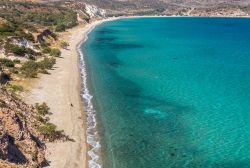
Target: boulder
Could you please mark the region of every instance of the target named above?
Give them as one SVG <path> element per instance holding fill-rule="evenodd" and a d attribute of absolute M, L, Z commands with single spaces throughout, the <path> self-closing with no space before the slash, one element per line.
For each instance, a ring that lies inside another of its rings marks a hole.
<path fill-rule="evenodd" d="M 2 71 L 0 69 L 0 84 L 4 84 L 9 80 L 9 76 Z"/>

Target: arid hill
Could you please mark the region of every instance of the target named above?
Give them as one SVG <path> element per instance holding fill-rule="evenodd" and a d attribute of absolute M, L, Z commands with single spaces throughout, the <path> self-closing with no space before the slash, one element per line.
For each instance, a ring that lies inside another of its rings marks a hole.
<path fill-rule="evenodd" d="M 179 15 L 212 16 L 245 16 L 249 14 L 250 6 L 250 0 L 75 0 L 78 1 L 83 1 L 92 4 L 96 5 L 102 8 L 107 9 L 110 15 L 125 15 L 123 14 L 130 15 L 137 14 L 141 15 L 146 14 L 156 14 L 175 15 Z"/>

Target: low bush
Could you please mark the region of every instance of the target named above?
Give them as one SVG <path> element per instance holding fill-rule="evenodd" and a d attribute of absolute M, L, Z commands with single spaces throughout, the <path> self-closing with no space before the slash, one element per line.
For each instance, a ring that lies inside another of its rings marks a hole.
<path fill-rule="evenodd" d="M 37 117 L 38 121 L 42 122 L 41 123 L 38 127 L 38 129 L 45 137 L 47 139 L 51 142 L 57 139 L 61 139 L 74 141 L 71 139 L 67 136 L 65 135 L 63 131 L 57 130 L 57 126 L 49 122 L 49 118 L 48 115 L 51 115 L 50 109 L 47 105 L 46 103 L 38 104 L 37 102 L 35 105 L 35 108 L 38 114 Z"/>
<path fill-rule="evenodd" d="M 43 46 L 45 47 L 42 47 L 42 53 L 47 54 L 49 54 L 51 52 L 51 48 L 47 46 Z"/>
<path fill-rule="evenodd" d="M 26 53 L 26 48 L 25 47 L 21 47 L 14 45 L 13 46 L 11 49 L 11 52 L 15 54 L 15 55 L 24 56 Z"/>
<path fill-rule="evenodd" d="M 1 66 L 10 67 L 14 67 L 15 63 L 11 60 L 6 58 L 0 58 L 0 64 Z"/>
<path fill-rule="evenodd" d="M 56 26 L 55 31 L 58 32 L 62 32 L 66 30 L 66 26 L 64 24 L 60 24 Z"/>
<path fill-rule="evenodd" d="M 50 52 L 50 55 L 56 57 L 60 57 L 61 55 L 61 51 L 59 50 L 60 49 L 52 48 Z"/>
<path fill-rule="evenodd" d="M 26 77 L 34 78 L 37 77 L 37 72 L 39 67 L 38 66 L 38 65 L 35 61 L 31 60 L 23 64 L 21 68 L 22 72 L 25 76 Z"/>
<path fill-rule="evenodd" d="M 13 62 L 15 64 L 20 64 L 21 63 L 19 59 L 14 59 Z"/>
<path fill-rule="evenodd" d="M 41 69 L 37 72 L 44 74 L 51 74 L 45 69 Z"/>
<path fill-rule="evenodd" d="M 15 30 L 16 29 L 11 26 L 6 24 L 4 25 L 0 25 L 0 34 L 2 34 L 6 32 L 14 32 Z"/>
<path fill-rule="evenodd" d="M 45 102 L 41 104 L 36 103 L 35 106 L 36 109 L 39 115 L 44 116 L 52 114 L 49 112 L 50 109 Z"/>
<path fill-rule="evenodd" d="M 31 55 L 37 55 L 37 53 L 33 50 L 29 48 L 25 48 L 25 47 L 12 44 L 8 42 L 7 42 L 4 47 L 5 48 L 5 52 L 6 54 L 11 53 L 12 53 L 19 56 L 25 56 L 26 54 Z"/>
<path fill-rule="evenodd" d="M 66 49 L 69 45 L 70 44 L 64 41 L 62 43 L 61 41 L 60 47 L 64 49 Z"/>
<path fill-rule="evenodd" d="M 56 63 L 56 59 L 54 58 L 49 58 L 45 57 L 42 61 L 38 62 L 38 67 L 42 70 L 48 69 L 52 69 L 55 63 Z"/>
<path fill-rule="evenodd" d="M 55 63 L 56 63 L 56 59 L 54 58 L 49 58 L 45 57 L 42 61 L 36 62 L 34 60 L 30 60 L 23 64 L 21 68 L 23 74 L 27 77 L 33 78 L 37 77 L 37 73 L 39 72 L 47 74 L 49 74 L 47 70 L 50 69 L 52 69 Z"/>
<path fill-rule="evenodd" d="M 14 92 L 19 92 L 23 91 L 23 87 L 19 85 L 9 85 L 9 88 Z"/>
<path fill-rule="evenodd" d="M 42 53 L 51 55 L 52 56 L 57 57 L 61 56 L 61 51 L 59 49 L 55 48 L 51 48 L 46 45 L 43 45 L 42 48 Z"/>
<path fill-rule="evenodd" d="M 56 139 L 60 139 L 63 135 L 63 131 L 57 131 L 56 129 L 56 125 L 53 124 L 49 122 L 48 122 L 44 124 L 38 128 L 41 133 L 45 135 L 45 137 L 49 139 L 49 141 L 54 141 Z"/>

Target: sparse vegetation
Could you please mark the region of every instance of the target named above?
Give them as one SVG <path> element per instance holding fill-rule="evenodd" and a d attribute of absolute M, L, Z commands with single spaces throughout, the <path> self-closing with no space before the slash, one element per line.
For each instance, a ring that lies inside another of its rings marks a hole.
<path fill-rule="evenodd" d="M 36 103 L 35 105 L 36 111 L 37 109 L 38 114 L 44 116 L 52 114 L 49 112 L 50 109 L 44 101 L 42 104 Z"/>
<path fill-rule="evenodd" d="M 9 59 L 5 58 L 0 58 L 0 65 L 3 67 L 14 67 L 15 63 L 15 62 Z"/>
<path fill-rule="evenodd" d="M 19 92 L 23 91 L 23 87 L 19 85 L 16 85 L 10 84 L 9 87 L 13 92 Z"/>
<path fill-rule="evenodd" d="M 37 77 L 38 65 L 35 61 L 31 60 L 29 61 L 28 61 L 22 65 L 21 69 L 23 74 L 25 75 L 25 77 L 33 78 Z"/>
<path fill-rule="evenodd" d="M 46 45 L 42 45 L 42 52 L 45 54 L 49 54 L 51 52 L 51 48 Z"/>
<path fill-rule="evenodd" d="M 8 42 L 6 42 L 4 47 L 5 49 L 5 54 L 12 53 L 18 56 L 25 56 L 27 54 L 28 56 L 32 56 L 39 55 L 36 52 L 29 48 L 25 48 L 25 47 L 12 44 Z"/>
<path fill-rule="evenodd" d="M 55 57 L 59 57 L 61 55 L 61 51 L 59 49 L 55 48 L 51 48 L 47 45 L 46 44 L 42 44 L 41 48 L 42 46 L 42 51 L 44 54 L 48 54 Z"/>
<path fill-rule="evenodd" d="M 9 21 L 8 24 L 4 25 L 5 26 L 0 27 L 0 33 L 2 32 L 6 34 L 7 33 L 14 33 L 18 30 L 27 29 L 32 32 L 34 32 L 37 30 L 31 25 L 35 23 L 37 24 L 48 27 L 55 27 L 56 30 L 63 31 L 67 28 L 70 28 L 77 25 L 78 24 L 77 19 L 77 14 L 73 10 L 59 6 L 53 5 L 55 6 L 45 5 L 47 4 L 34 3 L 24 2 L 26 3 L 19 2 L 15 2 L 15 4 L 14 4 L 9 1 L 7 1 L 3 2 L 3 6 L 4 5 L 8 4 L 11 8 L 5 8 L 0 9 L 0 17 L 1 17 Z M 1 1 L 0 4 L 1 6 Z"/>
<path fill-rule="evenodd" d="M 56 126 L 53 124 L 49 122 L 48 122 L 44 124 L 38 128 L 40 132 L 46 136 L 47 139 L 48 137 L 49 141 L 53 141 L 57 139 L 59 139 L 63 137 L 64 137 L 63 131 L 60 131 L 56 130 Z"/>
<path fill-rule="evenodd" d="M 66 26 L 63 24 L 59 24 L 61 25 L 57 25 L 55 29 L 56 32 L 62 32 L 66 30 Z"/>
<path fill-rule="evenodd" d="M 14 46 L 14 44 L 12 48 L 11 47 L 11 52 L 15 54 L 16 55 L 24 56 L 26 52 L 26 51 L 25 47 Z"/>
<path fill-rule="evenodd" d="M 38 120 L 43 124 L 39 126 L 38 130 L 43 134 L 50 140 L 48 141 L 53 141 L 60 138 L 65 137 L 68 139 L 68 137 L 64 135 L 63 131 L 59 131 L 57 130 L 55 125 L 49 122 L 49 118 L 46 116 L 53 114 L 50 112 L 50 108 L 46 105 L 48 104 L 44 103 L 40 104 L 36 103 L 35 107 L 38 114 Z"/>
<path fill-rule="evenodd" d="M 13 62 L 15 64 L 20 64 L 21 63 L 20 60 L 16 59 L 14 59 Z"/>
<path fill-rule="evenodd" d="M 47 70 L 53 68 L 53 66 L 56 62 L 55 58 L 49 58 L 45 57 L 42 61 L 36 62 L 32 60 L 30 60 L 23 64 L 21 68 L 22 72 L 25 76 L 26 77 L 30 78 L 34 78 L 37 77 L 38 72 L 39 72 L 43 73 L 48 74 Z"/>
<path fill-rule="evenodd" d="M 70 44 L 64 41 L 62 43 L 61 41 L 60 47 L 64 49 L 68 49 L 67 48 L 69 45 Z"/>
<path fill-rule="evenodd" d="M 49 58 L 45 57 L 42 61 L 38 62 L 38 67 L 41 69 L 52 69 L 55 63 L 56 63 L 56 59 L 54 58 Z"/>
<path fill-rule="evenodd" d="M 61 51 L 60 50 L 56 48 L 52 48 L 50 54 L 51 56 L 60 57 L 61 55 Z"/>
<path fill-rule="evenodd" d="M 5 120 L 2 127 L 7 130 L 6 137 L 11 137 L 11 141 L 15 142 L 15 151 L 11 151 L 12 156 L 7 148 L 4 152 L 7 159 L 3 161 L 8 162 L 10 157 L 12 164 L 20 164 L 15 159 L 23 160 L 20 166 L 29 167 L 43 167 L 46 161 L 43 155 L 46 148 L 44 143 L 48 141 L 61 140 L 71 140 L 61 131 L 56 129 L 56 125 L 49 122 L 50 109 L 46 103 L 36 104 L 34 108 L 26 104 L 19 99 L 15 94 L 25 89 L 20 85 L 18 85 L 19 81 L 23 81 L 24 77 L 31 78 L 37 77 L 38 73 L 48 73 L 48 70 L 52 69 L 56 61 L 55 57 L 60 57 L 61 51 L 54 47 L 60 44 L 57 39 L 62 36 L 58 36 L 53 31 L 60 32 L 77 25 L 77 14 L 72 9 L 63 7 L 58 5 L 51 5 L 54 1 L 49 4 L 23 1 L 18 1 L 4 0 L 0 2 L 0 50 L 5 52 L 0 60 L 1 82 L 0 93 L 0 110 L 5 116 L 1 118 L 6 118 L 11 121 L 6 124 Z M 67 47 L 67 42 L 63 45 Z M 19 128 L 18 124 L 23 126 Z M 24 82 L 23 86 L 26 86 Z"/>

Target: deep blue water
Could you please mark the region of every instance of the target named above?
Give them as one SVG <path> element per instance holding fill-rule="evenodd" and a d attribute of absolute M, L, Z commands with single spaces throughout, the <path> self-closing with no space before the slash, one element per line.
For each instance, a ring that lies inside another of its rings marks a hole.
<path fill-rule="evenodd" d="M 218 168 L 250 168 L 250 19 L 222 18 L 138 18 L 136 19 L 124 19 L 105 23 L 97 27 L 90 33 L 88 41 L 82 47 L 85 53 L 89 84 L 95 108 L 97 112 L 98 129 L 101 140 L 103 165 L 104 168 Z"/>

